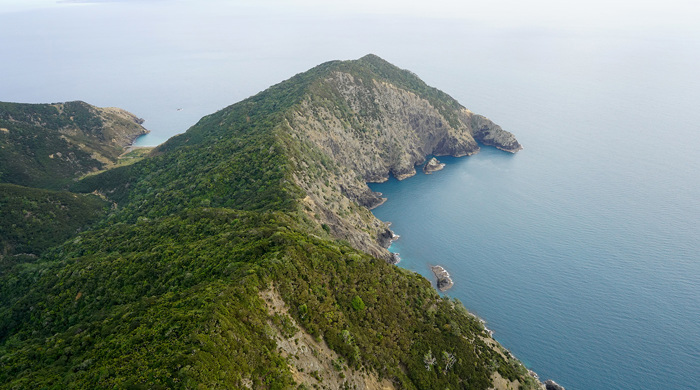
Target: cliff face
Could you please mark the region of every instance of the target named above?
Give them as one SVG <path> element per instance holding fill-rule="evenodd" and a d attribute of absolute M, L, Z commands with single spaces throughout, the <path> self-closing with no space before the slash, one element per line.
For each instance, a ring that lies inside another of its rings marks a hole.
<path fill-rule="evenodd" d="M 391 256 L 382 246 L 389 245 L 391 234 L 385 225 L 351 206 L 337 207 L 343 200 L 338 197 L 327 203 L 328 194 L 340 192 L 346 198 L 365 208 L 372 208 L 382 203 L 383 199 L 367 187 L 366 182 L 383 182 L 392 174 L 400 180 L 416 175 L 416 165 L 424 162 L 427 155 L 447 155 L 458 157 L 475 154 L 480 150 L 478 142 L 514 153 L 522 148 L 514 136 L 483 116 L 474 114 L 447 95 L 426 85 L 411 72 L 399 69 L 372 54 L 356 61 L 332 63 L 317 78 L 289 111 L 285 132 L 291 133 L 295 140 L 315 149 L 329 161 L 323 168 L 323 180 L 307 175 L 307 168 L 312 162 L 296 166 L 296 181 L 307 193 L 306 203 L 335 236 L 349 241 L 356 247 L 377 256 L 390 260 Z"/>
<path fill-rule="evenodd" d="M 501 127 L 495 124 L 490 120 L 480 115 L 471 114 L 468 110 L 464 110 L 468 112 L 461 113 L 461 117 L 470 123 L 474 138 L 485 145 L 492 146 L 504 151 L 515 153 L 520 150 L 522 150 L 522 147 L 516 139 L 513 134 L 503 130 Z"/>
<path fill-rule="evenodd" d="M 335 161 L 358 172 L 366 182 L 384 182 L 390 173 L 400 180 L 416 174 L 415 165 L 424 162 L 426 155 L 447 155 L 459 157 L 479 152 L 477 141 L 510 152 L 517 152 L 521 147 L 513 135 L 482 116 L 475 115 L 462 106 L 450 112 L 454 115 L 451 121 L 427 99 L 414 92 L 380 79 L 366 80 L 344 71 L 334 71 L 315 88 L 330 91 L 330 98 L 320 99 L 315 95 L 306 98 L 295 113 L 292 126 L 320 148 Z"/>
<path fill-rule="evenodd" d="M 35 187 L 61 188 L 74 179 L 93 171 L 105 168 L 116 162 L 118 156 L 139 136 L 149 132 L 140 125 L 143 121 L 132 114 L 117 108 L 99 108 L 79 101 L 65 103 L 43 104 L 0 103 L 0 182 L 4 182 Z"/>

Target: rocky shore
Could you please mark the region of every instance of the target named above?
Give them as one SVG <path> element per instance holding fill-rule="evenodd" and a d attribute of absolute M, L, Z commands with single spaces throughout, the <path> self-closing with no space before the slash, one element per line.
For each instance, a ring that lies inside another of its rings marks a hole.
<path fill-rule="evenodd" d="M 389 262 L 391 264 L 396 265 L 401 261 L 400 254 L 397 252 L 390 252 L 390 257 L 391 255 Z"/>
<path fill-rule="evenodd" d="M 424 165 L 423 170 L 424 174 L 429 174 L 436 171 L 442 170 L 445 166 L 445 164 L 440 162 L 434 157 L 433 157 Z"/>
<path fill-rule="evenodd" d="M 565 388 L 550 379 L 550 380 L 545 381 L 544 383 L 546 390 L 565 390 Z"/>
<path fill-rule="evenodd" d="M 432 270 L 436 277 L 436 285 L 439 291 L 444 292 L 451 288 L 454 284 L 449 274 L 442 266 L 437 265 L 435 266 L 431 266 L 431 270 Z"/>

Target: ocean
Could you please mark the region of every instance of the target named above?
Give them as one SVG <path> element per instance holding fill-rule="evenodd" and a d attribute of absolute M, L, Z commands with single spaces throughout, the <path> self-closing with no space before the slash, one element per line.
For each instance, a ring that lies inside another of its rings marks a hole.
<path fill-rule="evenodd" d="M 401 254 L 401 266 L 433 278 L 428 265 L 444 265 L 456 283 L 445 295 L 461 300 L 468 309 L 485 319 L 495 338 L 544 379 L 551 378 L 569 389 L 697 389 L 700 382 L 700 193 L 700 36 L 690 11 L 685 24 L 676 25 L 667 12 L 660 12 L 654 23 L 596 25 L 546 22 L 545 18 L 524 21 L 506 12 L 508 17 L 457 14 L 366 12 L 367 8 L 334 10 L 308 0 L 305 7 L 276 2 L 170 1 L 31 1 L 0 9 L 0 46 L 5 54 L 0 62 L 0 101 L 36 103 L 81 100 L 100 106 L 119 106 L 143 118 L 151 133 L 136 142 L 140 145 L 156 145 L 185 130 L 202 117 L 327 60 L 357 58 L 372 52 L 418 76 L 515 134 L 525 149 L 513 155 L 486 147 L 477 155 L 463 158 L 439 157 L 446 169 L 435 173 L 370 186 L 389 200 L 372 211 L 402 237 L 390 249 Z"/>
<path fill-rule="evenodd" d="M 535 73 L 522 79 L 512 76 L 491 96 L 490 117 L 517 136 L 525 149 L 514 155 L 484 146 L 479 154 L 463 158 L 438 157 L 447 167 L 430 175 L 419 173 L 414 178 L 371 185 L 372 190 L 382 192 L 388 201 L 373 211 L 378 218 L 392 222 L 392 230 L 401 237 L 389 250 L 400 253 L 400 265 L 435 280 L 428 265 L 443 265 L 456 283 L 446 295 L 461 300 L 465 306 L 485 320 L 494 337 L 543 378 L 551 378 L 569 389 L 698 389 L 700 368 L 700 160 L 697 151 L 700 146 L 697 74 L 690 70 L 698 63 L 697 52 L 678 54 L 661 41 L 643 40 L 628 42 L 626 56 L 612 50 L 579 57 L 576 47 L 559 54 L 567 59 L 552 65 L 546 75 Z M 473 96 L 466 86 L 454 86 L 452 96 Z"/>

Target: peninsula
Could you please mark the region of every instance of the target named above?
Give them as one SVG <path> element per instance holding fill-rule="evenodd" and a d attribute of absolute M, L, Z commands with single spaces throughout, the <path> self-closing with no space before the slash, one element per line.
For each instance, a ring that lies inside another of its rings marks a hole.
<path fill-rule="evenodd" d="M 224 388 L 293 389 L 301 388 L 420 389 L 544 389 L 544 385 L 490 335 L 481 322 L 458 302 L 440 295 L 426 278 L 388 263 L 394 258 L 386 248 L 395 235 L 368 210 L 384 200 L 365 183 L 412 176 L 429 155 L 465 156 L 479 152 L 479 143 L 514 153 L 522 148 L 513 135 L 482 116 L 473 113 L 445 93 L 425 84 L 415 75 L 372 54 L 353 61 L 331 61 L 297 75 L 247 99 L 202 118 L 184 134 L 173 137 L 139 161 L 82 178 L 83 167 L 76 165 L 64 196 L 90 199 L 96 212 L 78 229 L 66 229 L 68 236 L 59 242 L 35 248 L 31 256 L 16 252 L 0 254 L 0 388 Z M 29 177 L 11 184 L 23 189 L 7 196 L 30 208 L 32 192 L 40 186 Z M 30 245 L 51 233 L 39 230 L 35 236 L 17 235 L 15 245 Z M 15 115 L 0 124 L 12 134 Z M 39 171 L 40 165 L 27 158 L 26 164 Z M 65 135 L 63 125 L 48 130 Z"/>
<path fill-rule="evenodd" d="M 64 189 L 77 178 L 86 174 L 114 166 L 122 153 L 140 136 L 149 133 L 142 125 L 142 119 L 122 109 L 110 107 L 100 108 L 81 101 L 47 104 L 29 104 L 0 102 L 0 175 L 0 182 L 52 189 Z"/>

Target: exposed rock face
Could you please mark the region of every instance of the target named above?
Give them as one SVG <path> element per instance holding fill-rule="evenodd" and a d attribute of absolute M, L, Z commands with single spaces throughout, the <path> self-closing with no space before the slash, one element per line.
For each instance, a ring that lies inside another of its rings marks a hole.
<path fill-rule="evenodd" d="M 347 105 L 348 111 L 330 111 L 326 106 L 319 107 L 310 99 L 305 102 L 294 123 L 295 127 L 304 129 L 308 138 L 339 164 L 350 167 L 361 175 L 365 182 L 384 182 L 390 173 L 400 180 L 415 175 L 415 165 L 421 163 L 427 154 L 462 156 L 476 153 L 479 148 L 471 133 L 464 128 L 453 129 L 435 107 L 414 93 L 397 87 L 387 82 L 374 80 L 369 82 L 358 79 L 348 73 L 336 72 L 323 82 L 336 91 L 340 102 Z"/>
<path fill-rule="evenodd" d="M 393 253 L 392 251 L 391 256 L 391 258 L 389 262 L 390 264 L 394 264 L 395 265 L 399 263 L 401 259 L 400 258 L 400 254 L 398 253 Z"/>
<path fill-rule="evenodd" d="M 296 141 L 326 157 L 321 175 L 325 178 L 323 185 L 307 171 L 315 163 L 298 161 L 298 183 L 309 193 L 309 206 L 316 215 L 328 216 L 325 222 L 335 236 L 349 241 L 361 249 L 391 260 L 390 254 L 382 247 L 386 242 L 382 237 L 384 226 L 368 219 L 360 218 L 350 215 L 359 212 L 350 206 L 338 208 L 337 203 L 325 205 L 328 194 L 338 189 L 348 198 L 364 208 L 372 209 L 385 200 L 367 187 L 366 182 L 384 182 L 390 174 L 401 180 L 416 174 L 416 165 L 424 162 L 427 155 L 448 155 L 458 157 L 472 155 L 480 150 L 478 142 L 513 153 L 522 148 L 513 135 L 484 117 L 472 113 L 446 94 L 428 86 L 410 72 L 398 68 L 370 54 L 357 61 L 330 63 L 326 73 L 309 86 L 307 92 L 286 117 L 287 130 Z M 368 236 L 379 237 L 379 245 L 370 244 L 362 237 L 367 230 L 375 232 Z M 322 208 L 345 214 L 343 219 L 335 219 Z M 440 165 L 428 165 L 428 171 L 438 170 Z"/>
<path fill-rule="evenodd" d="M 103 121 L 103 131 L 104 137 L 108 139 L 113 144 L 122 148 L 129 146 L 140 136 L 150 132 L 141 126 L 144 122 L 144 119 L 140 118 L 129 112 L 120 108 L 111 107 L 101 108 L 92 106 Z"/>
<path fill-rule="evenodd" d="M 432 266 L 431 269 L 435 275 L 437 280 L 436 281 L 436 285 L 438 289 L 442 292 L 444 292 L 451 288 L 454 284 L 448 272 L 441 266 Z"/>
<path fill-rule="evenodd" d="M 272 321 L 268 321 L 268 326 L 282 356 L 290 360 L 289 367 L 295 382 L 306 388 L 320 388 L 336 390 L 351 388 L 361 390 L 391 390 L 396 388 L 392 382 L 385 378 L 381 379 L 373 372 L 355 370 L 343 363 L 339 355 L 329 347 L 325 342 L 314 337 L 299 327 L 289 314 L 289 308 L 273 285 L 270 288 L 260 293 L 270 316 L 282 316 L 297 330 L 291 337 L 278 329 Z"/>
<path fill-rule="evenodd" d="M 444 163 L 440 163 L 437 159 L 433 157 L 426 164 L 423 168 L 423 172 L 427 174 L 429 174 L 433 172 L 438 171 L 443 169 L 445 165 Z"/>
<path fill-rule="evenodd" d="M 387 228 L 379 233 L 377 242 L 378 241 L 381 246 L 386 248 L 390 245 L 394 238 L 395 237 L 392 231 Z"/>
<path fill-rule="evenodd" d="M 470 122 L 474 131 L 474 137 L 480 142 L 485 145 L 494 147 L 512 153 L 522 150 L 522 147 L 516 139 L 513 134 L 502 130 L 500 126 L 497 125 L 488 119 L 480 115 L 471 114 Z"/>
<path fill-rule="evenodd" d="M 477 115 L 462 107 L 451 113 L 454 117 L 448 118 L 428 100 L 411 91 L 382 80 L 366 80 L 341 71 L 336 71 L 323 81 L 323 87 L 333 92 L 335 105 L 310 97 L 304 102 L 292 121 L 293 128 L 302 129 L 309 140 L 318 146 L 335 161 L 360 173 L 366 182 L 383 182 L 392 174 L 400 180 L 415 175 L 415 165 L 424 161 L 426 154 L 449 155 L 457 157 L 474 154 L 480 150 L 477 141 L 510 152 L 516 152 L 522 148 L 514 136 L 483 116 Z"/>
<path fill-rule="evenodd" d="M 550 379 L 550 380 L 545 381 L 544 383 L 546 390 L 565 390 L 565 388 Z"/>

